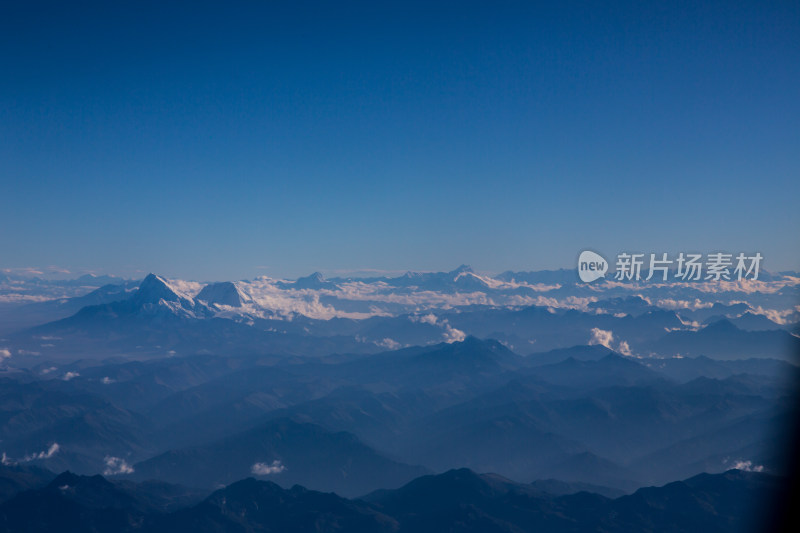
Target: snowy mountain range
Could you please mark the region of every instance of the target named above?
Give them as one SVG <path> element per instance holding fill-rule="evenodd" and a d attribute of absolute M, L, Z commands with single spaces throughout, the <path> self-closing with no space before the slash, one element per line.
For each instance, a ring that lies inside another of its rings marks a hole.
<path fill-rule="evenodd" d="M 581 283 L 573 271 L 506 273 L 495 277 L 479 274 L 464 265 L 450 272 L 404 274 L 394 278 L 325 278 L 319 272 L 293 281 L 264 277 L 248 280 L 201 283 L 149 274 L 140 282 L 119 280 L 68 298 L 48 298 L 54 289 L 39 279 L 3 284 L 7 299 L 0 307 L 4 319 L 0 345 L 6 358 L 25 366 L 36 365 L 40 356 L 102 355 L 147 356 L 204 351 L 230 353 L 238 350 L 315 355 L 336 351 L 357 353 L 462 340 L 468 335 L 496 338 L 511 349 L 525 354 L 584 344 L 601 344 L 626 355 L 645 356 L 706 355 L 727 358 L 754 356 L 777 357 L 796 344 L 800 309 L 800 276 L 789 273 L 768 276 L 770 281 L 654 284 L 605 281 L 592 285 Z M 8 295 L 23 293 L 43 299 L 32 303 Z M 74 286 L 61 280 L 56 285 Z"/>

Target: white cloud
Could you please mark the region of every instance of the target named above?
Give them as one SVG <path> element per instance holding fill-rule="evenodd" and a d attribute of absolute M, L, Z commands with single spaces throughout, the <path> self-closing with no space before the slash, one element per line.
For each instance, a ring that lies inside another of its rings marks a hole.
<path fill-rule="evenodd" d="M 690 310 L 695 310 L 709 308 L 713 307 L 713 302 L 702 301 L 699 299 L 695 299 L 692 301 L 667 298 L 669 299 L 660 299 L 655 302 L 655 305 L 664 309 L 677 310 L 685 309 Z M 651 300 L 647 299 L 649 304 L 650 302 L 652 306 Z"/>
<path fill-rule="evenodd" d="M 398 342 L 390 338 L 385 338 L 381 341 L 374 343 L 379 346 L 386 348 L 390 350 L 394 350 L 399 349 L 402 345 Z"/>
<path fill-rule="evenodd" d="M 60 448 L 59 444 L 54 442 L 45 452 L 40 452 L 37 458 L 41 459 L 45 459 L 50 458 L 58 452 Z"/>
<path fill-rule="evenodd" d="M 75 378 L 80 376 L 80 373 L 76 372 L 69 371 L 67 372 L 66 372 L 62 379 L 65 381 L 68 381 Z"/>
<path fill-rule="evenodd" d="M 421 323 L 425 323 L 431 325 L 436 325 L 437 321 L 437 317 L 432 313 L 427 313 L 429 314 L 419 316 L 413 315 L 409 316 L 409 320 L 413 322 Z"/>
<path fill-rule="evenodd" d="M 627 341 L 621 341 L 618 346 L 618 350 L 617 350 L 620 354 L 628 356 L 631 356 L 632 354 L 630 347 Z"/>
<path fill-rule="evenodd" d="M 431 325 L 438 325 L 444 329 L 443 334 L 444 341 L 448 343 L 459 342 L 463 341 L 466 337 L 466 334 L 462 331 L 451 326 L 447 319 L 439 319 L 432 312 L 424 315 L 412 315 L 408 317 L 412 322 L 423 323 Z"/>
<path fill-rule="evenodd" d="M 7 268 L 3 271 L 9 274 L 16 274 L 26 276 L 39 276 L 44 274 L 44 271 L 38 267 L 22 267 L 18 268 Z"/>
<path fill-rule="evenodd" d="M 107 456 L 104 458 L 105 468 L 102 474 L 107 475 L 112 475 L 129 474 L 134 473 L 134 468 L 127 463 L 124 459 L 117 457 Z"/>
<path fill-rule="evenodd" d="M 792 321 L 791 317 L 797 312 L 793 309 L 780 310 L 772 309 L 766 309 L 761 306 L 751 307 L 752 311 L 755 314 L 762 315 L 777 324 L 784 325 Z"/>
<path fill-rule="evenodd" d="M 466 336 L 465 332 L 455 328 L 445 321 L 443 321 L 445 328 L 444 334 L 443 334 L 445 342 L 450 343 L 456 342 L 460 342 L 465 340 Z"/>
<path fill-rule="evenodd" d="M 278 460 L 275 460 L 270 464 L 258 462 L 252 465 L 251 469 L 251 473 L 255 475 L 264 475 L 277 474 L 285 471 L 286 467 Z"/>
<path fill-rule="evenodd" d="M 59 444 L 54 442 L 47 449 L 40 452 L 27 455 L 18 461 L 21 462 L 31 462 L 29 461 L 48 459 L 52 457 L 59 452 L 60 448 Z M 4 453 L 4 460 L 7 460 Z"/>
<path fill-rule="evenodd" d="M 610 331 L 597 328 L 591 328 L 591 337 L 589 341 L 589 345 L 602 345 L 610 349 L 613 341 L 613 333 Z"/>
<path fill-rule="evenodd" d="M 732 468 L 734 469 L 751 472 L 762 472 L 765 468 L 761 465 L 755 465 L 750 461 L 737 460 L 734 464 Z"/>
<path fill-rule="evenodd" d="M 0 294 L 0 302 L 5 303 L 20 303 L 43 302 L 55 299 L 55 298 L 43 295 L 24 294 L 14 293 L 9 293 L 7 294 Z"/>
<path fill-rule="evenodd" d="M 102 378 L 101 382 L 104 384 L 111 384 L 115 382 L 117 380 L 112 379 L 107 376 L 106 376 Z"/>
<path fill-rule="evenodd" d="M 11 356 L 11 352 L 7 349 L 6 348 L 2 348 L 1 350 L 0 348 L 0 362 L 4 359 L 8 358 Z"/>
<path fill-rule="evenodd" d="M 709 294 L 734 293 L 744 293 L 751 294 L 755 293 L 772 294 L 779 292 L 785 287 L 800 285 L 800 278 L 785 276 L 782 280 L 768 281 L 746 279 L 731 281 L 704 281 L 651 283 L 647 284 L 648 289 L 670 288 L 675 289 L 690 289 Z M 609 280 L 593 285 L 590 289 L 600 291 L 610 289 L 642 290 L 641 283 L 636 283 Z"/>

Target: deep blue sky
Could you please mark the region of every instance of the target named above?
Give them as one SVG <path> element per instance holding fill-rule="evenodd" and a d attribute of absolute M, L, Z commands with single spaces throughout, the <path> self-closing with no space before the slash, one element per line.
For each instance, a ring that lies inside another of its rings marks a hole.
<path fill-rule="evenodd" d="M 800 269 L 800 91 L 800 8 L 798 2 L 699 2 L 559 3 L 373 2 L 183 4 L 165 8 L 157 2 L 44 3 L 2 2 L 0 20 L 0 268 L 57 266 L 131 275 L 141 270 L 194 279 L 233 279 L 258 275 L 297 276 L 316 270 L 379 269 L 450 270 L 462 262 L 484 271 L 571 267 L 583 247 L 604 252 L 761 251 L 766 269 Z"/>

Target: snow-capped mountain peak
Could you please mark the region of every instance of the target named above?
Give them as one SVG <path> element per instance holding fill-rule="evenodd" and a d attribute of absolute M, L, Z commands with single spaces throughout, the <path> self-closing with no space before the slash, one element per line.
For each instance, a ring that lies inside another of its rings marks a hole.
<path fill-rule="evenodd" d="M 197 294 L 196 300 L 204 302 L 209 305 L 221 305 L 233 307 L 240 307 L 245 303 L 250 302 L 251 298 L 242 291 L 236 283 L 232 282 L 215 282 L 207 285 Z"/>
<path fill-rule="evenodd" d="M 180 302 L 181 296 L 170 285 L 165 279 L 150 272 L 144 279 L 134 297 L 135 301 L 142 304 L 147 303 L 157 304 L 161 300 L 168 302 Z"/>
<path fill-rule="evenodd" d="M 195 297 L 200 291 L 202 285 L 198 283 L 179 280 L 170 280 L 151 273 L 143 280 L 135 294 L 131 297 L 131 302 L 141 309 L 152 311 L 158 309 L 162 310 L 167 309 L 173 314 L 191 317 L 196 317 L 210 315 L 206 305 L 195 302 Z"/>

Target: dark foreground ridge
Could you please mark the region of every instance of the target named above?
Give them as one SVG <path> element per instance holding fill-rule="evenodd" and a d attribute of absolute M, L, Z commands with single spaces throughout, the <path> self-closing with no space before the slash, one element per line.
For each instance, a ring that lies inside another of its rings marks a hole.
<path fill-rule="evenodd" d="M 419 478 L 396 490 L 377 491 L 358 499 L 347 499 L 331 493 L 308 490 L 298 485 L 286 490 L 271 482 L 247 478 L 220 489 L 203 499 L 194 491 L 160 483 L 111 482 L 100 476 L 79 476 L 66 471 L 41 488 L 24 490 L 0 505 L 0 532 L 91 531 L 100 533 L 144 531 L 159 532 L 411 532 L 418 533 L 452 531 L 468 532 L 629 531 L 698 531 L 709 532 L 757 531 L 765 516 L 759 513 L 780 488 L 782 479 L 769 474 L 732 470 L 719 474 L 703 474 L 659 487 L 643 488 L 632 494 L 613 499 L 587 491 L 558 495 L 489 474 L 479 475 L 465 468 Z"/>

